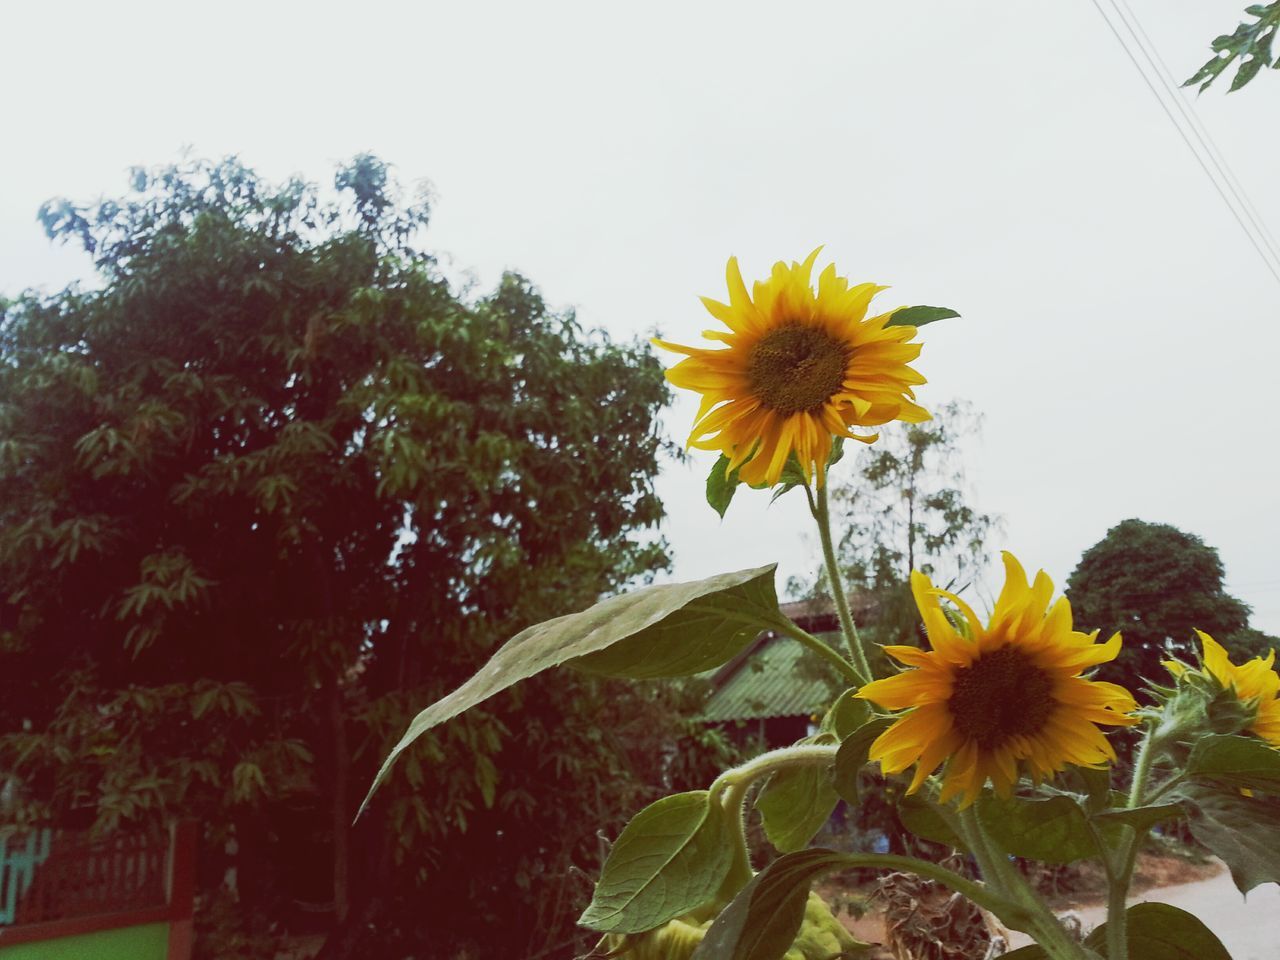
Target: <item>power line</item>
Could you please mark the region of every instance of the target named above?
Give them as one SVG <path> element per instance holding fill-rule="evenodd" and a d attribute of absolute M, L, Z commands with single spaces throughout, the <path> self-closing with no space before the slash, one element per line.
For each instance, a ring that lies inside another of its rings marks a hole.
<path fill-rule="evenodd" d="M 1104 10 L 1099 0 L 1090 0 L 1166 115 L 1196 160 L 1274 278 L 1280 283 L 1280 272 L 1241 215 L 1193 143 L 1171 110 L 1111 19 Z M 1124 21 L 1117 8 L 1115 13 Z"/>
<path fill-rule="evenodd" d="M 1118 6 L 1126 27 L 1163 83 L 1168 94 L 1178 107 L 1180 112 L 1226 182 L 1276 263 L 1280 265 L 1280 254 L 1277 250 L 1277 243 L 1266 223 L 1209 132 L 1203 125 L 1194 109 L 1185 99 L 1167 64 L 1127 0 L 1111 0 L 1113 6 Z"/>

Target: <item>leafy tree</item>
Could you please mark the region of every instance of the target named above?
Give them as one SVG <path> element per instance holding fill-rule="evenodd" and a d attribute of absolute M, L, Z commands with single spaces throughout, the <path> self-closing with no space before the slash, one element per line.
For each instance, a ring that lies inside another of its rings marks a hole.
<path fill-rule="evenodd" d="M 26 785 L 16 818 L 107 829 L 179 815 L 197 815 L 206 827 L 205 883 L 211 887 L 234 865 L 243 903 L 271 911 L 291 900 L 333 903 L 337 918 L 375 926 L 411 949 L 510 956 L 558 946 L 585 891 L 567 886 L 549 903 L 534 876 L 572 877 L 575 863 L 592 872 L 600 852 L 594 833 L 634 807 L 663 746 L 677 737 L 666 692 L 629 693 L 584 678 L 537 681 L 415 744 L 353 834 L 350 821 L 377 765 L 415 712 L 473 671 L 499 639 L 663 568 L 666 545 L 649 531 L 663 515 L 651 485 L 664 444 L 654 420 L 668 393 L 648 346 L 617 343 L 548 308 L 528 281 L 508 274 L 494 292 L 473 301 L 453 292 L 418 245 L 430 209 L 425 195 L 405 201 L 384 163 L 365 155 L 338 169 L 332 194 L 297 179 L 273 186 L 235 160 L 133 171 L 129 195 L 86 206 L 54 200 L 40 214 L 50 238 L 79 244 L 94 257 L 100 285 L 17 297 L 0 314 L 0 672 L 0 764 Z M 614 749 L 626 730 L 643 733 L 640 752 Z"/>
<path fill-rule="evenodd" d="M 1214 54 L 1194 75 L 1184 82 L 1184 86 L 1200 84 L 1200 91 L 1206 90 L 1234 61 L 1240 61 L 1228 92 L 1237 90 L 1249 83 L 1264 67 L 1280 68 L 1280 57 L 1273 52 L 1272 45 L 1280 25 L 1280 0 L 1273 0 L 1269 3 L 1249 6 L 1245 12 L 1253 21 L 1242 21 L 1232 33 L 1219 36 L 1210 44 Z"/>
<path fill-rule="evenodd" d="M 1159 662 L 1175 652 L 1193 661 L 1194 629 L 1206 631 L 1239 655 L 1251 656 L 1271 638 L 1247 629 L 1250 607 L 1227 593 L 1223 585 L 1224 569 L 1216 549 L 1205 544 L 1201 538 L 1168 525 L 1128 519 L 1110 529 L 1102 540 L 1086 550 L 1068 579 L 1066 593 L 1071 602 L 1077 629 L 1123 632 L 1124 642 L 1119 658 L 1101 669 L 1104 677 L 1138 691 L 1146 678 L 1161 681 L 1167 675 Z"/>
<path fill-rule="evenodd" d="M 958 592 L 972 585 L 988 558 L 987 539 L 999 522 L 997 517 L 979 512 L 970 505 L 964 489 L 962 450 L 965 439 L 977 435 L 981 420 L 965 402 L 954 401 L 936 409 L 932 420 L 919 424 L 892 424 L 883 429 L 880 441 L 858 454 L 857 465 L 849 479 L 841 480 L 840 471 L 832 470 L 833 521 L 838 531 L 837 559 L 847 581 L 869 609 L 873 607 L 877 640 L 883 643 L 915 642 L 918 619 L 909 588 L 910 571 L 920 568 L 938 583 Z"/>

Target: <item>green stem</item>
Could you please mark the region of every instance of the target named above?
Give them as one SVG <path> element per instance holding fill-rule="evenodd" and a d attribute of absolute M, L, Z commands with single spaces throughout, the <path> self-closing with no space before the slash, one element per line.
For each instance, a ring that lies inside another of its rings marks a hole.
<path fill-rule="evenodd" d="M 836 557 L 831 533 L 827 487 L 825 483 L 817 487 L 816 496 L 805 487 L 811 511 L 817 523 L 830 585 L 845 641 L 853 656 L 853 660 L 862 676 L 870 678 L 872 674 L 866 654 L 851 614 Z"/>
<path fill-rule="evenodd" d="M 1138 851 L 1147 831 L 1128 826 L 1123 830 L 1122 853 L 1118 868 L 1110 878 L 1108 901 L 1108 915 L 1106 924 L 1108 960 L 1128 960 L 1127 923 L 1127 896 Z M 1146 785 L 1155 756 L 1153 728 L 1149 724 L 1139 748 L 1126 807 L 1132 809 L 1143 805 Z"/>
<path fill-rule="evenodd" d="M 746 835 L 745 798 L 753 783 L 773 773 L 791 767 L 815 764 L 828 764 L 834 761 L 838 749 L 837 745 L 806 745 L 792 746 L 769 752 L 721 774 L 710 788 L 712 802 L 720 801 L 728 815 L 732 836 L 733 858 L 729 872 L 721 889 L 721 899 L 729 900 L 749 882 L 753 875 Z"/>
<path fill-rule="evenodd" d="M 1003 898 L 1017 905 L 1018 910 L 1012 920 L 1001 917 L 1011 928 L 1030 934 L 1052 960 L 1082 960 L 1086 956 L 1080 944 L 1071 938 L 1053 913 L 1027 882 L 1006 854 L 984 829 L 974 805 L 959 811 L 956 825 L 969 846 L 987 883 Z"/>
<path fill-rule="evenodd" d="M 778 624 L 780 629 L 836 667 L 844 679 L 856 687 L 862 687 L 867 681 L 867 677 L 860 673 L 857 668 L 838 652 L 819 638 L 809 633 L 785 617 L 780 617 Z"/>

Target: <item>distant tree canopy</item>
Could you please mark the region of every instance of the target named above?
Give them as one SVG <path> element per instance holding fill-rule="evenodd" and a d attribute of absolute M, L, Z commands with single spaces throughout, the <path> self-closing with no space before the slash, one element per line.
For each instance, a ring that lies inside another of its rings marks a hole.
<path fill-rule="evenodd" d="M 1216 549 L 1205 544 L 1202 539 L 1172 526 L 1129 519 L 1110 529 L 1102 540 L 1085 551 L 1067 582 L 1066 594 L 1070 600 L 1077 630 L 1099 629 L 1105 634 L 1120 630 L 1125 640 L 1118 660 L 1103 667 L 1102 676 L 1138 691 L 1146 678 L 1162 683 L 1168 677 L 1160 662 L 1174 651 L 1191 660 L 1197 647 L 1193 630 L 1202 629 L 1224 644 L 1234 657 L 1248 657 L 1264 651 L 1271 638 L 1248 628 L 1249 607 L 1224 590 L 1224 568 Z"/>
<path fill-rule="evenodd" d="M 473 671 L 495 644 L 529 623 L 567 612 L 667 565 L 665 543 L 648 532 L 664 514 L 652 486 L 663 444 L 654 418 L 668 397 L 660 365 L 645 345 L 619 344 L 548 308 L 529 283 L 512 274 L 478 300 L 454 293 L 416 244 L 429 216 L 425 199 L 404 203 L 384 163 L 365 155 L 338 170 L 333 194 L 296 179 L 274 186 L 234 160 L 133 172 L 130 194 L 86 207 L 58 200 L 40 211 L 50 238 L 79 244 L 92 255 L 102 285 L 0 302 L 0 671 L 0 764 L 26 784 L 18 817 L 107 829 L 183 813 L 201 817 L 215 853 L 234 831 L 241 884 L 257 896 L 334 901 L 341 915 L 357 891 L 428 891 L 438 947 L 471 935 L 511 956 L 531 937 L 563 935 L 575 898 L 552 906 L 511 902 L 512 886 L 581 861 L 592 872 L 602 813 L 634 803 L 640 779 L 605 745 L 596 722 L 574 723 L 575 711 L 638 715 L 597 682 L 555 675 L 419 741 L 349 841 L 351 819 L 376 766 L 415 712 Z M 491 804 L 522 810 L 530 829 L 496 839 L 483 821 Z M 497 784 L 493 756 L 505 748 L 512 779 Z M 581 794 L 556 789 L 571 768 Z M 433 923 L 417 906 L 403 923 Z M 648 734 L 669 730 L 650 715 Z"/>

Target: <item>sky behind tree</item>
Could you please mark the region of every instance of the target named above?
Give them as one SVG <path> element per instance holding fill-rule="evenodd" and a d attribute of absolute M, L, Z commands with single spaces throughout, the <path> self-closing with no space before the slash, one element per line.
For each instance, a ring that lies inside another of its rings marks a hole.
<path fill-rule="evenodd" d="M 969 475 L 979 508 L 1006 516 L 1004 545 L 1062 585 L 1083 550 L 1129 516 L 1177 525 L 1220 549 L 1232 591 L 1255 608 L 1254 625 L 1280 634 L 1280 455 L 1274 447 L 1279 288 L 1088 0 L 1039 8 L 1014 1 L 909 4 L 878 2 L 650 4 L 629 8 L 597 3 L 258 4 L 48 3 L 13 8 L 2 15 L 7 52 L 0 66 L 8 138 L 0 163 L 0 292 L 59 287 L 92 274 L 84 256 L 47 244 L 34 212 L 54 195 L 87 200 L 124 191 L 127 167 L 172 162 L 184 146 L 205 157 L 235 153 L 268 176 L 329 180 L 336 163 L 366 149 L 393 163 L 405 184 L 429 180 L 436 199 L 428 245 L 457 280 L 491 288 L 505 268 L 526 273 L 553 304 L 576 307 L 584 324 L 690 343 L 713 324 L 696 295 L 724 296 L 723 261 L 736 253 L 750 282 L 778 258 L 801 259 L 817 244 L 850 278 L 892 285 L 878 304 L 947 304 L 964 316 L 922 329 L 925 407 L 962 396 L 986 415 L 984 438 L 970 450 Z M 781 559 L 783 576 L 809 571 L 818 555 L 802 499 L 741 492 L 722 523 L 700 498 L 711 455 L 697 453 L 688 466 L 669 464 L 662 485 L 680 579 Z M 1265 73 L 1238 94 L 1212 87 L 1195 107 L 1274 232 L 1279 231 L 1280 77 Z M 1132 7 L 1179 80 L 1204 62 L 1208 41 L 1241 19 L 1240 0 L 1133 0 Z M 695 407 L 683 396 L 665 417 L 672 435 L 684 439 Z"/>

